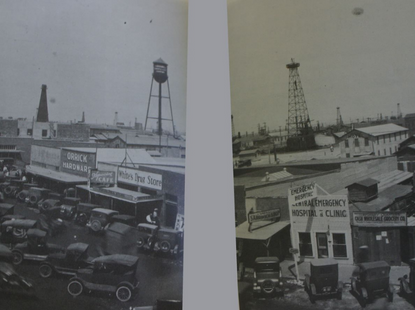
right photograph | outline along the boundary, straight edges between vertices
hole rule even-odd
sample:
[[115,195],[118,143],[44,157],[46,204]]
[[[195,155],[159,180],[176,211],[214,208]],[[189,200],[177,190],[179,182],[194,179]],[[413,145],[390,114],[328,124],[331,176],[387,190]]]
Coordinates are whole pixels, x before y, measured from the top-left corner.
[[240,310],[299,309],[410,309],[415,308],[415,72],[415,5],[410,1],[391,2],[383,0],[376,1],[228,0],[228,23],[234,180],[236,247]]

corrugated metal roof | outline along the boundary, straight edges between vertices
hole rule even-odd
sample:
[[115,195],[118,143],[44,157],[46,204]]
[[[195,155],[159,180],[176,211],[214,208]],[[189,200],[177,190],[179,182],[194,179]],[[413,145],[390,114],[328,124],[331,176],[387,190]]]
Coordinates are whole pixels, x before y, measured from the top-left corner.
[[293,175],[285,170],[283,171],[282,171],[270,174],[262,179],[261,181],[264,182],[275,181],[283,179],[292,177]]
[[376,126],[357,128],[355,130],[374,136],[376,136],[388,134],[405,131],[408,131],[408,129],[401,126],[399,126],[395,124],[389,123],[390,124],[385,124]]
[[413,174],[411,172],[407,172],[398,170],[395,170],[388,173],[373,177],[373,179],[377,180],[379,182],[378,187],[378,191],[380,192],[392,186],[403,182],[407,180],[412,178]]
[[66,183],[85,183],[87,182],[87,178],[67,173],[55,171],[37,166],[29,165],[30,166],[26,166],[26,170],[29,174],[30,173],[54,180]]

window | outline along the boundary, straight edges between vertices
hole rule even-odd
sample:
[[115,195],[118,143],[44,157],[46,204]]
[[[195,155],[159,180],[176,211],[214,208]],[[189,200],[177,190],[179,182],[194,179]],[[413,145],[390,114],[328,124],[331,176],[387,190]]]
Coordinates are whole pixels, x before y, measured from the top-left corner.
[[347,250],[345,234],[339,233],[334,233],[332,234],[333,244],[333,253],[334,257],[347,257]]
[[389,151],[390,149],[390,155],[392,155],[392,148],[390,147]]
[[47,130],[43,129],[42,132],[42,137],[47,137]]
[[377,137],[377,145],[379,145],[379,137]]
[[300,256],[313,256],[312,245],[311,241],[311,237],[310,233],[299,233],[299,244]]
[[397,146],[395,144],[395,152],[399,151],[398,150]]
[[354,142],[355,146],[355,147],[359,147],[360,145],[359,144],[359,140],[357,137]]
[[365,138],[365,146],[369,146],[369,139],[367,138]]
[[382,156],[380,154],[380,150],[378,150],[378,156]]
[[28,136],[32,136],[32,129],[27,129],[27,134]]
[[384,149],[384,154],[386,157],[386,149]]
[[17,136],[21,135],[20,134],[20,129],[18,127],[17,132]]
[[349,148],[349,142],[347,138],[345,141],[345,147],[348,148]]
[[394,140],[396,141],[397,140],[396,133],[394,133]]
[[386,141],[385,139],[386,135],[383,135],[383,143],[387,142]]
[[346,158],[350,158],[350,153],[346,153]]
[[389,136],[389,142],[391,142],[391,134],[387,135]]

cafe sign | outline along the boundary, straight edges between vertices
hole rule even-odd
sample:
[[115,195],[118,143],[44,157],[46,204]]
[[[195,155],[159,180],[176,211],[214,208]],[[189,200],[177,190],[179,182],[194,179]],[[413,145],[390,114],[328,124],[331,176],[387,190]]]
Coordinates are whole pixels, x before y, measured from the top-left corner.
[[399,227],[406,226],[407,221],[406,212],[394,212],[388,211],[386,212],[353,212],[353,226],[370,227]]
[[151,173],[130,168],[122,167],[118,167],[118,182],[127,184],[132,185],[139,186],[156,190],[162,190],[162,175],[160,174]]
[[98,185],[114,185],[115,183],[115,172],[113,171],[100,171],[95,169],[91,169],[90,174],[90,184],[91,186]]

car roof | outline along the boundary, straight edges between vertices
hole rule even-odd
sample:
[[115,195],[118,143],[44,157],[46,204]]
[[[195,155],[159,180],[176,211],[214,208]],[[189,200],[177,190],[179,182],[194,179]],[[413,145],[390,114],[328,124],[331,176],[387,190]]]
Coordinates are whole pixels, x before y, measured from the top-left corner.
[[14,207],[14,205],[6,203],[0,203],[0,209],[3,209],[8,210]]
[[82,206],[89,207],[99,208],[99,205],[95,204],[87,203],[80,202],[78,205],[78,206]]
[[106,214],[111,214],[118,213],[118,211],[108,209],[102,208],[95,208],[91,211],[95,211]]
[[151,229],[154,229],[158,227],[157,225],[146,223],[142,223],[138,224],[139,227],[143,227]]
[[278,257],[258,257],[255,259],[255,263],[279,263],[279,261]]
[[2,244],[0,244],[0,261],[5,259],[9,260],[13,255],[12,256],[12,251],[6,246]]
[[384,261],[376,261],[374,262],[360,263],[358,266],[360,267],[362,271],[366,271],[366,270],[375,268],[390,267],[388,263]]
[[34,229],[30,229],[27,231],[27,235],[29,236],[38,237],[44,237],[48,234],[46,232],[39,229],[33,228]]
[[72,243],[74,244],[70,244],[67,248],[68,251],[84,252],[88,249],[89,245],[90,244],[82,243]]
[[172,233],[176,234],[181,233],[180,231],[170,228],[161,228],[160,227],[159,232],[163,233],[162,232]]
[[334,265],[338,265],[338,263],[335,259],[331,258],[324,258],[322,259],[314,259],[310,261],[311,266],[315,267],[322,266]]
[[25,219],[12,219],[14,220],[10,220],[3,222],[2,226],[10,226],[14,227],[16,226],[24,228],[32,228],[36,223],[36,221],[35,220]]
[[119,264],[128,266],[132,266],[136,263],[138,262],[139,258],[135,256],[123,254],[115,254],[111,255],[101,256],[97,258],[96,258],[91,262],[96,263],[102,263],[115,264]]
[[126,224],[118,222],[113,222],[107,229],[107,233],[108,231],[112,231],[114,232],[123,234],[126,232],[130,231],[132,229],[136,229]]
[[112,218],[117,219],[117,218],[120,219],[135,219],[135,217],[131,215],[121,214],[117,214],[119,215],[116,215]]

